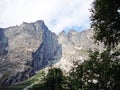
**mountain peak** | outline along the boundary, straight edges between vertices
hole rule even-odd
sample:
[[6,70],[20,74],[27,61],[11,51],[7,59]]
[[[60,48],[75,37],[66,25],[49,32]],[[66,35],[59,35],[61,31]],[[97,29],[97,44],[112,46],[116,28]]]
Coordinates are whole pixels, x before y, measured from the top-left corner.
[[23,22],[22,24],[29,24],[27,22]]
[[34,23],[40,23],[44,24],[44,21],[42,20],[38,20]]
[[37,20],[37,21],[29,23],[25,22],[24,21],[21,25],[34,24],[39,24],[44,25],[44,21],[42,20]]
[[68,34],[71,33],[79,33],[79,32],[73,29],[71,29],[68,33]]
[[61,35],[65,35],[66,34],[64,30],[63,30],[58,34]]

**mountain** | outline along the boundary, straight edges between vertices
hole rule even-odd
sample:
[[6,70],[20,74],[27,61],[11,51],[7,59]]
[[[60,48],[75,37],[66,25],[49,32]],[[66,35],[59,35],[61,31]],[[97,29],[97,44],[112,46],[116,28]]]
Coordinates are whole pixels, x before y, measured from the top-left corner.
[[55,35],[57,34],[51,32],[44,23],[44,21],[40,20],[32,23],[28,23],[24,22],[19,26],[14,26],[6,28],[1,28],[0,31],[0,85],[3,86],[16,84],[21,82],[25,80],[34,75],[41,69],[48,66],[48,65],[53,64],[58,67],[60,67],[65,70],[68,71],[69,71],[71,66],[73,65],[73,61],[77,61],[81,62],[86,59],[88,58],[88,54],[87,50],[97,48],[102,48],[102,46],[98,47],[98,46],[94,44],[94,42],[92,38],[93,32],[92,30],[88,30],[80,32],[74,31],[76,30],[70,30],[66,35],[65,31],[60,32],[59,35]]
[[101,49],[102,51],[103,47],[102,45],[97,46],[94,42],[93,37],[93,30],[87,30],[80,32],[78,32],[74,30],[70,30],[66,35],[65,31],[61,31],[63,32],[59,33],[58,38],[59,43],[62,44],[62,56],[61,60],[57,63],[54,65],[61,68],[67,72],[70,70],[73,65],[73,62],[77,62],[76,61],[80,63],[87,59],[88,57],[88,52],[90,49],[95,50],[97,47],[97,49]]
[[57,38],[58,38],[56,34],[55,36],[55,33],[50,32],[47,27],[42,20],[40,20],[33,23],[27,23],[23,22],[20,26],[14,26],[6,28],[1,28],[0,31],[0,70],[0,85],[4,86],[6,85],[10,85],[23,81],[32,76],[36,73],[35,72],[48,65],[49,61],[49,60],[53,60],[61,58],[62,54],[62,51],[61,44],[59,44]]

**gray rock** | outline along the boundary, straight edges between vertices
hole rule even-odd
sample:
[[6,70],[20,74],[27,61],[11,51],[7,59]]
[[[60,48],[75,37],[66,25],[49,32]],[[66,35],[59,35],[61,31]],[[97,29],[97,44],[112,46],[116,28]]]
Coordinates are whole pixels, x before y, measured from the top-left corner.
[[88,30],[80,32],[78,32],[74,30],[69,31],[67,34],[63,31],[58,35],[55,34],[50,31],[49,30],[42,20],[37,21],[32,23],[28,23],[24,22],[19,26],[14,26],[2,29],[0,29],[0,85],[5,86],[16,84],[17,84],[27,79],[32,76],[38,71],[43,68],[49,65],[49,62],[54,62],[61,60],[60,63],[63,65],[61,65],[64,69],[65,65],[67,68],[70,62],[71,64],[73,60],[81,60],[86,59],[88,55],[87,50],[96,48],[100,48],[99,47],[95,45],[94,41],[92,38],[93,32],[92,30]]
[[18,83],[24,80],[25,80],[33,75],[34,75],[35,71],[37,71],[41,68],[48,64],[48,61],[51,60],[56,60],[62,57],[62,50],[61,46],[58,42],[57,37],[54,33],[50,32],[47,27],[42,20],[40,20],[32,23],[28,23],[24,22],[19,26],[14,26],[2,29],[0,29],[0,56],[0,84],[4,86],[5,85],[10,85]]
[[0,55],[6,55],[8,52],[8,39],[4,34],[4,29],[0,28]]
[[57,36],[53,33],[49,32],[51,31],[45,30],[44,29],[43,38],[42,36],[43,40],[40,46],[36,52],[34,53],[33,53],[32,68],[33,66],[35,70],[41,70],[39,69],[47,65],[48,63],[48,61],[60,59],[62,55],[62,48],[61,44],[58,43]]

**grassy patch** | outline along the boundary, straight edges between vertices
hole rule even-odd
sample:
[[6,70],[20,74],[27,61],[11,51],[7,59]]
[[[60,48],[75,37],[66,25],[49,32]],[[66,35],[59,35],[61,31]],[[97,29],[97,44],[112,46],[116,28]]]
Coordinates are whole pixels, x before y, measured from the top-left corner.
[[39,71],[37,74],[30,78],[16,85],[7,86],[3,87],[0,88],[0,90],[21,90],[27,87],[28,86],[30,86],[32,84],[38,83],[44,75],[43,72],[44,71]]

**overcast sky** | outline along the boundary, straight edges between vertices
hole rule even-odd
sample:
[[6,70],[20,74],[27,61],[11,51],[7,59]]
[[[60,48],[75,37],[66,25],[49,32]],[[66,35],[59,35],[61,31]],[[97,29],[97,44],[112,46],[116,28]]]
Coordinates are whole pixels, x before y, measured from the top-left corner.
[[72,28],[75,29],[89,29],[90,25],[90,19],[89,21],[90,14],[89,9],[91,8],[91,4],[93,0],[0,0],[0,27],[5,27],[19,25],[23,22],[33,22],[37,20],[44,20],[45,24],[47,25],[50,30],[56,33],[58,33],[63,30],[72,29]]

